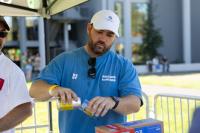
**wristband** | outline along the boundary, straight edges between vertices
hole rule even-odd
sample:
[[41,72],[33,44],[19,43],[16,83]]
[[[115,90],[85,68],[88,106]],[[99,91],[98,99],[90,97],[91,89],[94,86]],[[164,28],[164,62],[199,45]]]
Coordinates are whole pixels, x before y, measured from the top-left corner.
[[115,104],[112,108],[113,111],[118,105],[119,103],[119,98],[114,96],[111,96],[111,98],[115,103]]
[[51,96],[53,96],[52,91],[57,87],[59,86],[57,85],[53,85],[49,87],[48,91]]

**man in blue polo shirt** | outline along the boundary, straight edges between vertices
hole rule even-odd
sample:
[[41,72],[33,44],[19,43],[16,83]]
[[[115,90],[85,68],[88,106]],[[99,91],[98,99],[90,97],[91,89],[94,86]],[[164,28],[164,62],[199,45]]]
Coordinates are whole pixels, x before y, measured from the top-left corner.
[[104,125],[114,123],[126,122],[126,115],[135,112],[139,111],[140,107],[142,104],[141,88],[137,73],[132,63],[123,57],[109,50],[110,49],[115,38],[119,36],[118,31],[120,21],[117,15],[112,10],[101,10],[94,15],[87,27],[87,32],[89,39],[85,46],[82,47],[70,52],[65,52],[54,58],[40,74],[36,81],[32,85],[30,89],[30,95],[36,99],[47,100],[53,96],[60,97],[62,102],[66,102],[70,103],[80,97],[82,102],[87,99],[89,101],[88,108],[95,116],[91,117],[79,110],[63,111],[59,111],[59,127],[60,133],[95,133],[95,126]]

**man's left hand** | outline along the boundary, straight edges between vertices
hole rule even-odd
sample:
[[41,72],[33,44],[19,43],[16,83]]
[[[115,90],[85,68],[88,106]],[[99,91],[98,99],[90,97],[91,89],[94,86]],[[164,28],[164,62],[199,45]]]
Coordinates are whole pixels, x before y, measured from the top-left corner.
[[115,103],[112,99],[111,97],[102,97],[98,96],[90,100],[89,104],[88,109],[92,111],[92,112],[96,117],[101,116],[103,117],[110,109],[112,109],[115,104]]

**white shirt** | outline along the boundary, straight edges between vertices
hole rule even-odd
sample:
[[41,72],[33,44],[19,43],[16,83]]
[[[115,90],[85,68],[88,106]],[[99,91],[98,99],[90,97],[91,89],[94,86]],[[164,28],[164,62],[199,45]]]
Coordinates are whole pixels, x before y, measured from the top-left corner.
[[[0,90],[0,118],[2,118],[4,116],[14,108],[19,105],[24,103],[31,102],[30,97],[28,93],[28,88],[27,90],[26,82],[24,74],[19,67],[15,64],[8,58],[2,53],[0,56],[0,78],[4,80],[4,83],[1,89]],[[8,130],[3,132],[4,133],[14,133],[14,130],[12,129]]]

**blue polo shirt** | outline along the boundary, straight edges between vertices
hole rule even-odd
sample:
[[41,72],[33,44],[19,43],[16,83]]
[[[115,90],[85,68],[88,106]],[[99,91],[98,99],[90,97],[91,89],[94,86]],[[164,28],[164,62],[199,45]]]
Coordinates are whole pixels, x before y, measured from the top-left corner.
[[[83,47],[82,47],[70,52],[65,52],[61,54],[54,58],[40,74],[38,79],[43,80],[51,84],[56,84],[63,87],[72,89],[83,102],[85,99],[89,100],[97,96],[116,96],[120,97],[129,95],[133,95],[141,97],[141,88],[137,73],[132,63],[127,60],[122,56],[118,55],[111,51],[106,52],[105,54],[96,58],[96,76],[94,79],[89,77],[87,73],[89,68],[88,61],[90,57]],[[79,110],[73,110],[71,111],[59,111],[59,127],[60,133],[95,133],[95,126],[106,125],[106,124],[126,122],[126,117],[122,115],[111,110],[103,117],[90,117],[83,112]]]

